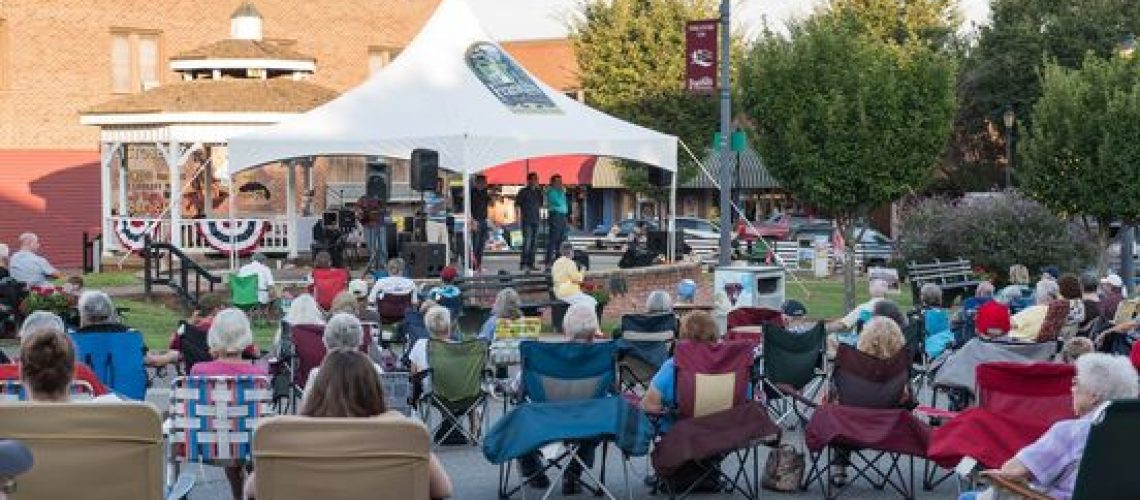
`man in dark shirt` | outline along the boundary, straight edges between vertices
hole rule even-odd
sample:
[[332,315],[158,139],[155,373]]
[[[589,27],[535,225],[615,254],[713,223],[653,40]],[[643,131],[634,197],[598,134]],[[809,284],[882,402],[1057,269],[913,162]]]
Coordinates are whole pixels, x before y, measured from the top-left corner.
[[543,194],[536,172],[527,174],[527,185],[519,191],[516,197],[516,208],[523,238],[523,244],[521,252],[520,269],[537,270],[535,265],[536,243],[539,225],[541,220],[540,209],[543,203]]
[[479,175],[474,178],[471,190],[471,199],[470,203],[473,235],[472,242],[474,257],[473,268],[477,270],[482,268],[484,252],[488,234],[488,209],[490,202],[486,179],[484,175]]

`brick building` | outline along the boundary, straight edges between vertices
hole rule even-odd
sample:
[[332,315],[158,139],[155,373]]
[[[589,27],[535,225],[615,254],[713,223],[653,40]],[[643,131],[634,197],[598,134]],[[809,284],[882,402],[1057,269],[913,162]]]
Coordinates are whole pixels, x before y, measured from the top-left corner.
[[[152,2],[136,0],[101,0],[93,3],[56,0],[5,0],[0,3],[0,242],[12,244],[19,233],[31,229],[41,234],[48,257],[60,266],[76,266],[80,260],[80,233],[100,230],[99,129],[80,124],[80,112],[110,101],[179,81],[183,76],[172,67],[172,57],[222,41],[230,30],[230,18],[244,3],[240,0],[213,0]],[[358,84],[397,55],[432,13],[439,0],[350,0],[299,2],[288,0],[256,0],[256,9],[264,19],[264,40],[286,53],[310,55],[319,67],[307,81],[340,92]],[[566,91],[576,91],[572,55],[556,49],[566,41],[547,41],[548,46],[538,43],[504,44],[526,66],[541,60],[535,75]],[[551,59],[571,61],[561,65]]]

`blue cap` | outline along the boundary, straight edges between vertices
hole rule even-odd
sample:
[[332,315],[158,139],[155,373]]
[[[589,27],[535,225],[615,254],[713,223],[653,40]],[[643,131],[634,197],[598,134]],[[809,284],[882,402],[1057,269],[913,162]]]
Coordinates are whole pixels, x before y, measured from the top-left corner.
[[0,477],[12,478],[29,470],[33,464],[33,460],[31,452],[23,443],[13,440],[0,440]]

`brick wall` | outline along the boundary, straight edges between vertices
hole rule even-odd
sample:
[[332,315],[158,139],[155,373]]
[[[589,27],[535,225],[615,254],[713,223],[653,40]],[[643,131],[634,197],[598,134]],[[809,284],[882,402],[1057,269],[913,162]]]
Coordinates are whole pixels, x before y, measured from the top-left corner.
[[603,320],[617,320],[623,313],[644,312],[646,297],[655,290],[665,290],[675,301],[677,284],[684,279],[692,279],[698,283],[697,303],[711,304],[713,300],[711,281],[706,278],[699,265],[694,263],[680,263],[633,269],[621,269],[609,271],[592,271],[587,273],[587,279],[600,283],[609,291],[619,287],[616,282],[624,282],[625,294],[611,293],[611,300],[605,309]]

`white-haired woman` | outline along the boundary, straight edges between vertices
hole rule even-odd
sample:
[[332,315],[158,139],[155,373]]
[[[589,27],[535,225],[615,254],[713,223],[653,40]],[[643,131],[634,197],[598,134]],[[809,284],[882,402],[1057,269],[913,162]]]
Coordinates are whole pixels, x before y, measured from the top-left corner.
[[[308,325],[313,325],[322,327],[326,324],[325,315],[312,295],[305,293],[293,299],[283,320],[286,323],[291,326]],[[279,343],[281,330],[278,330],[274,343]]]
[[490,314],[487,319],[481,327],[478,335],[478,339],[490,342],[494,340],[495,332],[499,319],[518,319],[523,316],[521,308],[521,298],[516,290],[512,288],[505,288],[498,293]]
[[1073,407],[1076,418],[1057,422],[1036,441],[1022,449],[1001,467],[998,473],[1017,479],[1029,481],[1035,488],[1054,498],[1071,498],[1073,493],[1084,449],[1092,423],[1097,419],[1113,399],[1135,399],[1138,394],[1138,374],[1126,357],[1090,352],[1076,359],[1076,376],[1073,382]]
[[[451,333],[451,317],[450,310],[442,306],[436,305],[429,308],[424,316],[424,322],[431,338],[417,340],[409,354],[410,367],[413,375],[430,369],[430,359],[428,355],[428,345],[431,340],[447,342],[452,342]],[[466,444],[467,442],[463,433],[450,427],[450,423],[443,423],[436,434],[436,441],[442,440],[446,444]],[[476,408],[468,413],[469,428],[472,435],[479,435],[481,414]],[[429,393],[432,387],[430,375],[424,377],[421,387],[424,394]]]
[[663,290],[654,290],[647,297],[645,306],[647,314],[664,314],[673,313],[673,304],[669,293]]
[[[337,350],[357,350],[363,342],[364,331],[359,319],[350,313],[336,313],[327,322],[322,339],[327,351],[331,352]],[[315,380],[319,370],[319,366],[312,369],[307,380],[304,392],[307,395]],[[385,372],[381,366],[373,362],[375,368],[378,374]]]

